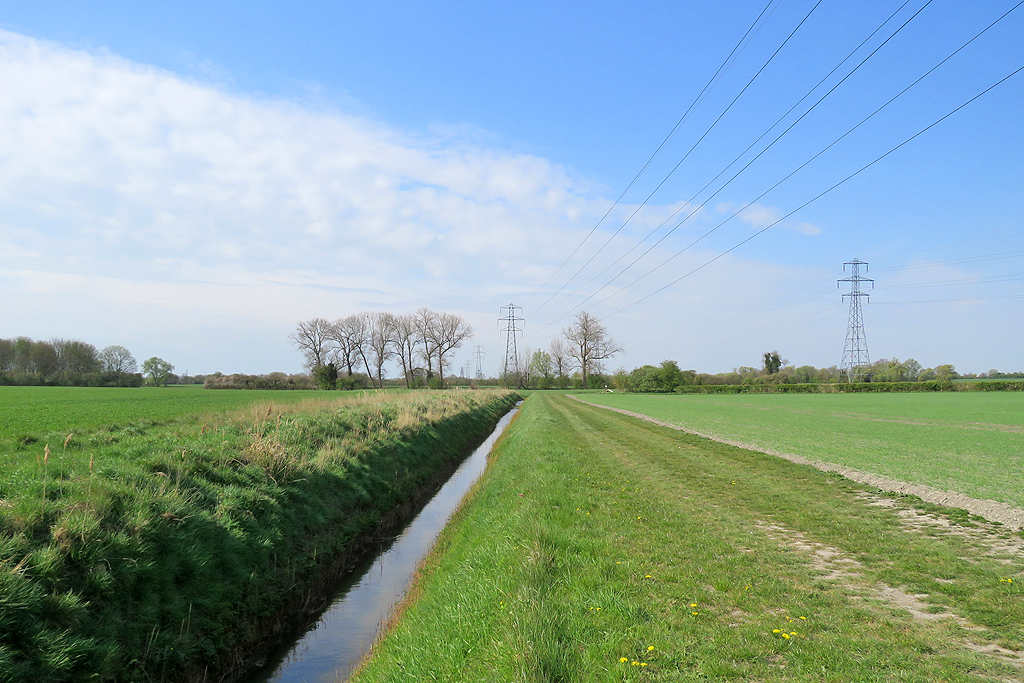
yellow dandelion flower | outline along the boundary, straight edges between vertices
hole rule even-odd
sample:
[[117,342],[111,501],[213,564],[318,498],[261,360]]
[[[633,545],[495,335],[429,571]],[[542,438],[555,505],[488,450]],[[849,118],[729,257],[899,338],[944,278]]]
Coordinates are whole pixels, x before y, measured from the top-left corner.
[[786,639],[790,639],[790,635],[787,633],[781,633],[782,637]]
[[790,635],[795,636],[799,635],[796,633],[798,632],[792,631],[791,630]]
[[773,629],[773,631],[771,632],[778,634],[776,633],[781,633],[781,630],[779,629]]
[[649,665],[645,662],[643,662],[639,664],[641,667],[645,667]]
[[693,611],[691,614],[694,616],[697,616],[698,614],[698,612],[697,611]]
[[638,666],[641,664],[637,661],[632,661],[631,664],[633,666]]
[[649,646],[648,646],[647,650],[649,651],[653,651],[655,649],[653,645]]
[[800,616],[799,619],[804,620],[808,619],[804,616]]
[[695,603],[690,603],[690,606],[693,607],[697,607],[697,604]]
[[649,579],[653,577],[650,575],[645,575],[645,578]]
[[619,661],[621,662],[619,663],[624,663],[628,661],[628,658],[626,657],[620,657]]

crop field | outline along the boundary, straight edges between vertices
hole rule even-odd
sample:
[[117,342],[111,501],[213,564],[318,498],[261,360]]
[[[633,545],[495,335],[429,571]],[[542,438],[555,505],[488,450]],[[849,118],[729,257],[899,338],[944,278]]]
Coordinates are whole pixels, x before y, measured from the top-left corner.
[[122,428],[142,424],[161,424],[190,417],[200,419],[208,415],[219,414],[255,403],[289,404],[314,398],[338,398],[334,392],[204,390],[199,386],[123,388],[30,387],[0,387],[0,449],[14,440],[21,441],[27,440],[40,441],[49,434],[62,440],[69,433],[87,430]]
[[358,683],[412,681],[732,681],[913,682],[1020,681],[1024,664],[1024,545],[1019,535],[980,520],[964,520],[944,510],[922,511],[911,498],[886,494],[846,479],[776,457],[727,445],[547,393],[532,393],[492,454],[488,471],[441,536],[391,629],[352,680]]
[[589,402],[636,412],[720,440],[764,450],[795,454],[809,459],[836,464],[903,481],[1024,507],[1024,392],[943,392],[937,393],[685,395],[589,394],[581,398]]

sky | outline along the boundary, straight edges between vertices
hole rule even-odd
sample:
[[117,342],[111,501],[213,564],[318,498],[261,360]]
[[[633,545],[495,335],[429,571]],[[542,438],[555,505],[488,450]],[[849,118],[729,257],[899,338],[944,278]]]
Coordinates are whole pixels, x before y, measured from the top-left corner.
[[1024,329],[1024,133],[1024,60],[1024,10],[1016,2],[778,0],[619,3],[337,2],[14,2],[0,7],[0,337],[63,338],[127,346],[139,361],[159,355],[182,373],[302,371],[302,357],[287,338],[299,321],[370,311],[411,312],[423,306],[462,315],[477,333],[453,358],[456,374],[482,345],[486,375],[498,374],[506,350],[500,307],[523,306],[518,348],[544,349],[582,309],[598,317],[625,351],[605,364],[608,371],[671,359],[704,373],[757,365],[770,349],[795,365],[832,366],[841,362],[849,318],[845,261],[868,261],[864,327],[871,359],[915,357],[925,368],[952,362],[960,372],[1023,371],[1021,334]]

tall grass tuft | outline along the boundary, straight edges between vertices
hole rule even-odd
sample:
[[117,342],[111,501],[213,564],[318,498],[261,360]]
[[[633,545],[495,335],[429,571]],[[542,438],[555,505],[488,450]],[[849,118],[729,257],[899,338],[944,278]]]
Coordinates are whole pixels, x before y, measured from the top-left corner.
[[478,437],[482,438],[516,398],[513,394],[491,392],[360,394],[326,402],[322,397],[287,403],[263,402],[228,413],[160,425],[140,424],[111,431],[64,430],[60,477],[48,478],[50,447],[34,451],[13,451],[0,479],[0,680],[35,680],[204,681],[231,675],[251,657],[255,646],[281,625],[279,612],[289,604],[302,605],[302,587],[316,584],[382,521],[450,467]]

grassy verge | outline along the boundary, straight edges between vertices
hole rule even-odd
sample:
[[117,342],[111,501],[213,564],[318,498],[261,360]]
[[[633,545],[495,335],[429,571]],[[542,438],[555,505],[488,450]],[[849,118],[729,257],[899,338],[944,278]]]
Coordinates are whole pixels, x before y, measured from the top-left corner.
[[988,545],[991,539],[1009,545],[1015,538],[989,527],[977,527],[975,537],[954,526],[909,523],[904,504],[843,479],[772,457],[720,444],[551,395],[533,394],[496,449],[487,475],[444,533],[419,578],[413,600],[354,680],[363,683],[382,681],[649,681],[729,680],[748,681],[970,681],[1018,679],[1021,671],[997,656],[974,650],[1002,648],[1006,658],[1024,646],[1024,603],[1021,553]]
[[604,394],[585,396],[587,401],[640,413],[720,439],[841,465],[900,480],[1024,507],[1024,481],[1020,457],[1024,449],[1024,392],[956,392],[924,394],[883,394],[688,396]]
[[514,394],[492,392],[420,393],[391,396],[363,395],[328,405],[319,400],[282,407],[263,405],[200,426],[189,420],[159,427],[96,432],[10,454],[0,475],[0,681],[215,681],[250,664],[253,648],[279,627],[282,608],[301,608],[301,596],[389,515],[422,490],[486,433],[515,400]]

